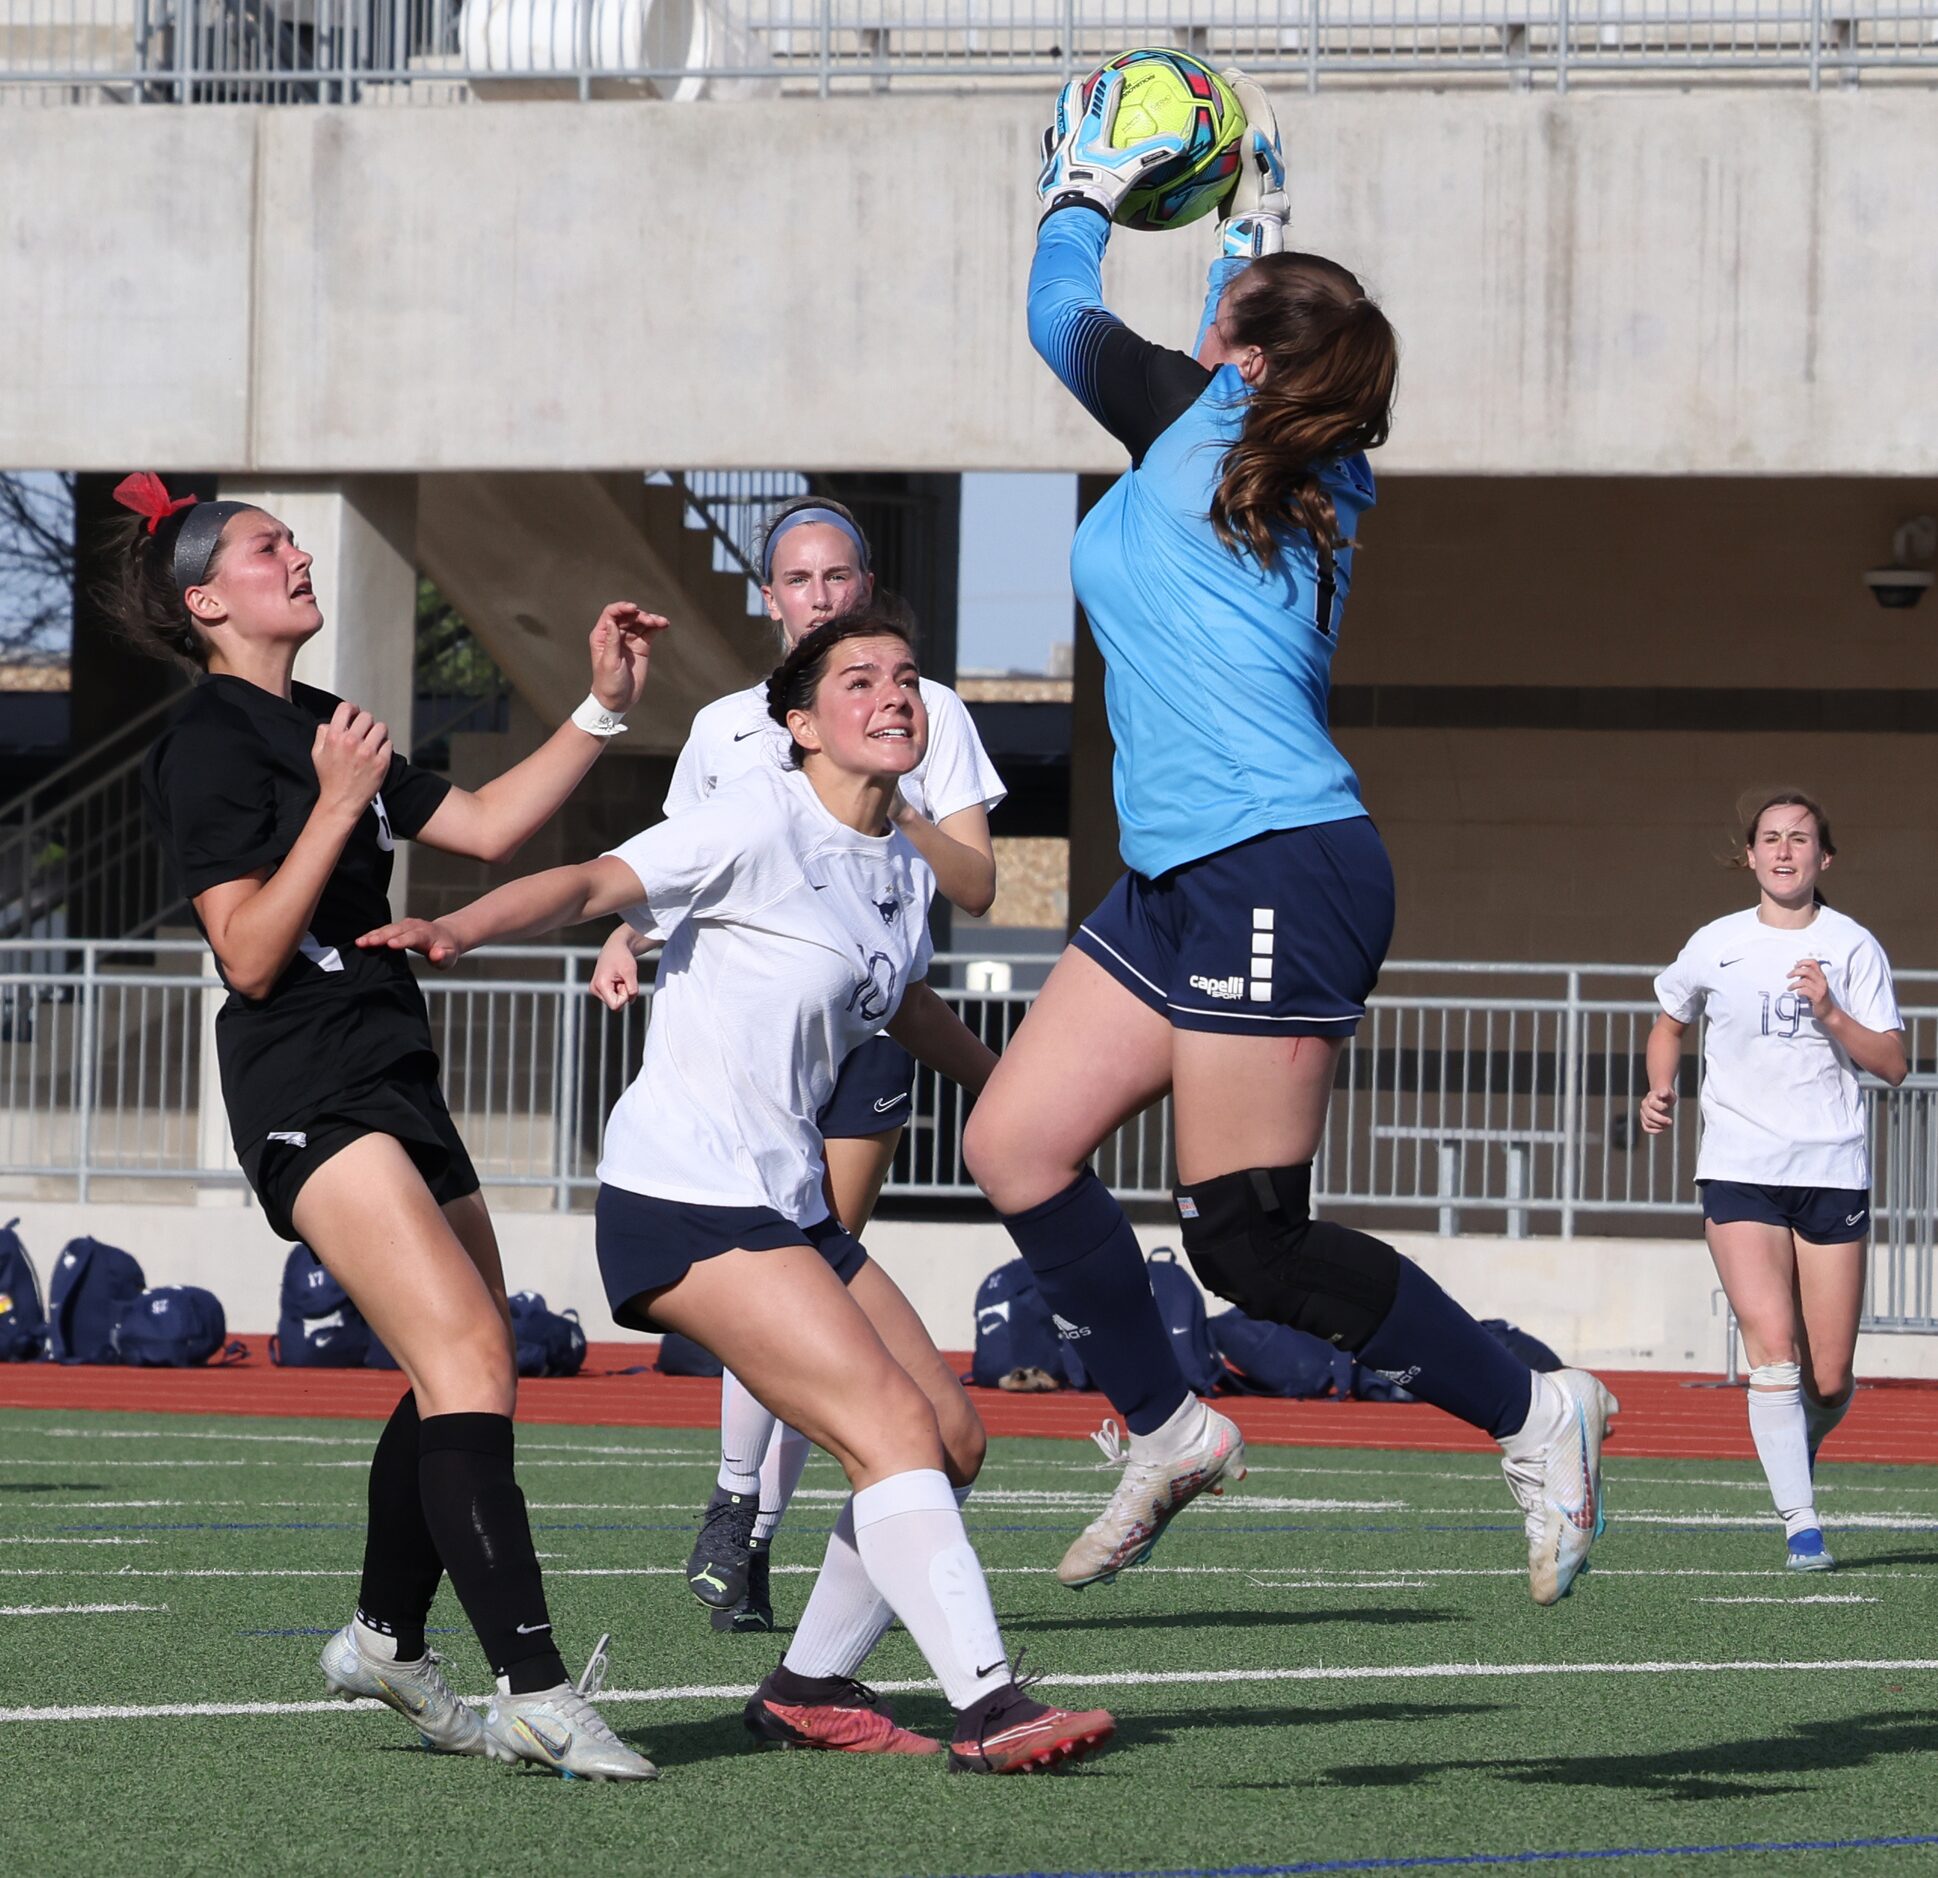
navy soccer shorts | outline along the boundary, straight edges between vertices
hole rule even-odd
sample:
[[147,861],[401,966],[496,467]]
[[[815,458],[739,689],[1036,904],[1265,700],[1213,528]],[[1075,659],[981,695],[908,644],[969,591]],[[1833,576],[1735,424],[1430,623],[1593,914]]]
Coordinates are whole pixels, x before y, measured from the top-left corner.
[[823,1139],[844,1139],[878,1135],[902,1127],[909,1121],[915,1064],[908,1052],[890,1038],[876,1035],[854,1049],[842,1063],[834,1089],[818,1120]]
[[1362,1016],[1391,938],[1395,904],[1393,875],[1383,844],[1370,818],[1270,832],[1181,866],[1156,879],[1126,873],[1079,929],[1071,942],[1175,1027],[1243,1035],[1350,1037]]
[[762,1206],[715,1206],[672,1201],[602,1183],[596,1202],[596,1255],[615,1321],[628,1328],[651,1331],[657,1327],[650,1317],[651,1295],[677,1282],[694,1265],[733,1249],[764,1250],[800,1244],[812,1245],[846,1285],[868,1259],[863,1245],[831,1216],[804,1229],[771,1208]]
[[1828,1245],[1853,1243],[1867,1237],[1870,1225],[1869,1190],[1758,1184],[1711,1180],[1698,1183],[1706,1223],[1758,1222],[1785,1228],[1807,1243]]

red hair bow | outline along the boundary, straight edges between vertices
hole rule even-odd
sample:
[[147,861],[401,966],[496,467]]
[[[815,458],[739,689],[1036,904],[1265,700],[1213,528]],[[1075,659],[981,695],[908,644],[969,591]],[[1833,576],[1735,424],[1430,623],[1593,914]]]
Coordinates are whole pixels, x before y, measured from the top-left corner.
[[163,520],[196,504],[199,498],[192,494],[172,499],[161,478],[152,472],[129,474],[112,491],[115,502],[147,518],[147,534],[154,535]]

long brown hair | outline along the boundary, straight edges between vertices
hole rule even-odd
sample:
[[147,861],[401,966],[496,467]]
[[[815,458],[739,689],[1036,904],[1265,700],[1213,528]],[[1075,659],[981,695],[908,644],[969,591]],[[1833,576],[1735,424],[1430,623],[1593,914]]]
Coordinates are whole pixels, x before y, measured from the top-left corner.
[[1229,343],[1260,348],[1267,368],[1252,394],[1239,439],[1227,451],[1209,513],[1221,541],[1236,554],[1248,548],[1263,565],[1275,566],[1287,526],[1307,532],[1325,564],[1348,541],[1317,472],[1332,458],[1377,447],[1388,438],[1397,366],[1397,338],[1388,320],[1351,272],[1322,256],[1292,251],[1255,260],[1228,289],[1220,321]]

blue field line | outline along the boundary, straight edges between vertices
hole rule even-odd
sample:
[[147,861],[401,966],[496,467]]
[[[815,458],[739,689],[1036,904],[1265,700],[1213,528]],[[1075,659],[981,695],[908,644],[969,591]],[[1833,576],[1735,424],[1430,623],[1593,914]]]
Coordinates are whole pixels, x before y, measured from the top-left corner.
[[1036,1871],[1006,1874],[1002,1878],[1300,1878],[1313,1874],[1465,1868],[1660,1857],[1852,1851],[1938,1846],[1938,1833],[1815,1841],[1751,1842],[1392,1857],[1308,1861],[1290,1864],[1150,1869]]

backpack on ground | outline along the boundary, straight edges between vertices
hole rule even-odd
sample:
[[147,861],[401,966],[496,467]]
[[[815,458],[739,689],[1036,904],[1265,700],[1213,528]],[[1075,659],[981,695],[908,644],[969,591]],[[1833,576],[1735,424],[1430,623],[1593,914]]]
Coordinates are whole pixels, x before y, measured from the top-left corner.
[[1153,1295],[1187,1385],[1194,1394],[1210,1394],[1226,1371],[1210,1329],[1203,1294],[1169,1247],[1154,1248],[1145,1264]]
[[283,1270],[278,1329],[270,1344],[271,1361],[280,1367],[364,1367],[375,1340],[369,1327],[341,1287],[304,1243],[291,1246]]
[[123,1310],[146,1289],[141,1265],[126,1251],[84,1235],[69,1241],[57,1259],[50,1286],[49,1305],[52,1358],[67,1364],[113,1364],[119,1360],[116,1339]]
[[1533,1370],[1544,1373],[1551,1373],[1565,1367],[1561,1358],[1544,1342],[1504,1319],[1482,1320],[1481,1327],[1487,1331],[1513,1355]]
[[117,1344],[123,1364],[148,1367],[180,1367],[201,1365],[220,1355],[220,1362],[227,1363],[245,1359],[248,1347],[240,1342],[228,1342],[225,1312],[217,1296],[203,1287],[158,1287],[145,1292],[125,1306],[119,1324]]
[[1209,1319],[1209,1328],[1226,1367],[1222,1385],[1231,1392],[1310,1400],[1336,1394],[1341,1400],[1351,1396],[1356,1365],[1351,1354],[1291,1326],[1254,1319],[1235,1307]]
[[975,1297],[976,1332],[969,1379],[973,1385],[1017,1392],[1044,1392],[1066,1386],[1085,1388],[1088,1379],[1071,1341],[1064,1340],[1026,1262],[1018,1257],[994,1269],[981,1283]]
[[668,1331],[661,1338],[657,1359],[653,1367],[659,1372],[667,1375],[718,1378],[724,1374],[724,1364],[702,1345],[676,1332]]
[[560,1377],[578,1374],[586,1358],[587,1342],[576,1311],[551,1312],[541,1294],[523,1290],[508,1299],[516,1345],[517,1370],[521,1376]]
[[37,1361],[47,1356],[48,1326],[38,1276],[22,1240],[16,1232],[17,1218],[0,1229],[0,1362]]

